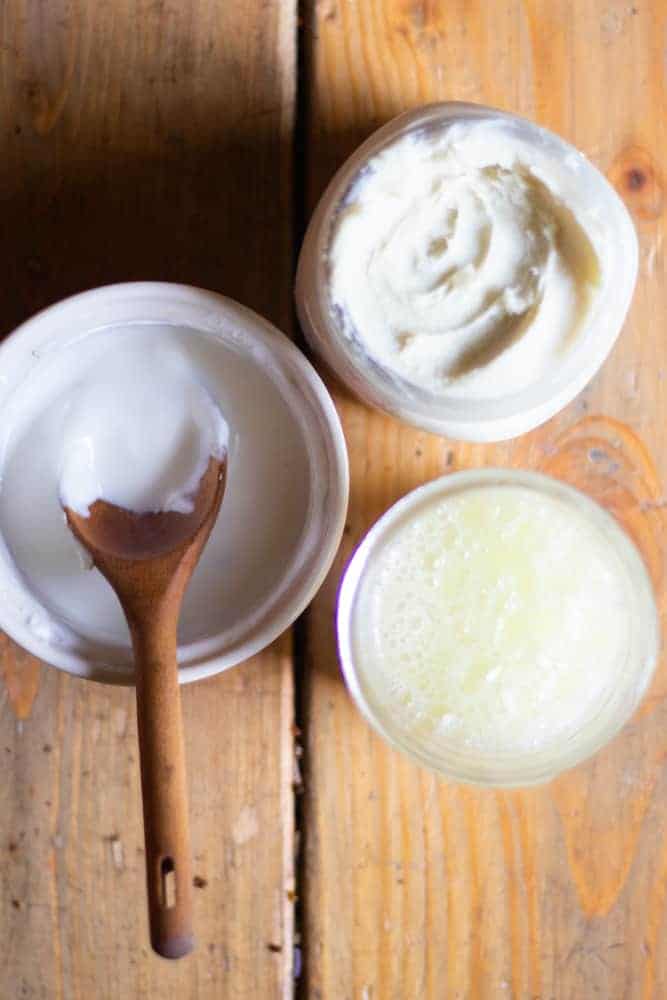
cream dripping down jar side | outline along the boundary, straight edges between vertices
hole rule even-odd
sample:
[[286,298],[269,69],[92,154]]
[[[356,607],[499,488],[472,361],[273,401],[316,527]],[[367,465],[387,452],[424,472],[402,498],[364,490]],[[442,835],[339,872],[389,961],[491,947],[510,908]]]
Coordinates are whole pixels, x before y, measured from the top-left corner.
[[522,118],[484,106],[454,102],[432,105],[398,116],[364,142],[335,175],[312,216],[299,259],[296,288],[297,311],[308,342],[335,373],[365,401],[421,428],[464,440],[491,441],[512,438],[541,424],[573,399],[601,367],[620,332],[635,286],[638,257],[636,233],[623,203],[606,179],[579,151],[554,134]]
[[[80,294],[50,307],[21,326],[0,345],[0,628],[33,654],[62,669],[97,680],[125,683],[132,682],[132,657],[126,623],[112,590],[81,556],[65,523],[60,493],[63,488],[63,452],[85,446],[86,421],[94,421],[104,444],[105,415],[96,411],[95,385],[111,393],[115,358],[134,364],[135,375],[171,364],[179,382],[189,373],[222,414],[228,462],[228,483],[219,517],[187,591],[179,625],[180,681],[196,680],[234,665],[264,648],[294,621],[316,593],[334,557],[342,532],[348,497],[348,466],[343,434],[332,401],[314,369],[288,339],[260,316],[221,295],[186,286],[153,281],[104,287]],[[136,403],[137,394],[122,386],[111,410]],[[86,480],[72,484],[86,503],[95,497]],[[178,427],[169,428],[166,441],[178,440]],[[173,408],[169,399],[162,401],[169,415]],[[73,419],[80,408],[86,420]]]

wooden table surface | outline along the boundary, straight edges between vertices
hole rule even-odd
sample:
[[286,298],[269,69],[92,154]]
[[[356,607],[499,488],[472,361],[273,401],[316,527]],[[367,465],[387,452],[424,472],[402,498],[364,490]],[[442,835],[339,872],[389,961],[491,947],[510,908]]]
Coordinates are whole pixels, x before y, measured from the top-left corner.
[[580,146],[613,181],[633,215],[640,239],[640,279],[631,312],[614,354],[588,389],[545,427],[499,446],[463,445],[415,430],[369,410],[332,384],[351,454],[352,491],[344,544],[327,583],[298,628],[248,664],[183,690],[193,836],[197,953],[175,964],[149,952],[143,888],[143,849],[133,692],[76,680],[39,664],[7,640],[0,644],[0,867],[0,999],[268,998],[297,996],[314,1000],[594,1000],[662,1000],[667,994],[667,677],[664,662],[641,709],[615,742],[589,763],[535,791],[494,792],[442,783],[389,750],[360,719],[340,681],[333,642],[332,609],[339,574],[352,548],[379,514],[409,489],[448,470],[490,464],[540,468],[586,489],[619,517],[645,553],[663,615],[667,504],[667,299],[664,184],[667,167],[667,3],[663,0],[321,0],[297,5],[296,0],[5,0],[0,5],[0,242],[2,333],[39,308],[74,291],[117,280],[151,278],[183,281],[226,292],[294,333],[290,285],[301,229],[327,180],[349,152],[378,125],[405,108],[444,98],[486,102],[530,116]]

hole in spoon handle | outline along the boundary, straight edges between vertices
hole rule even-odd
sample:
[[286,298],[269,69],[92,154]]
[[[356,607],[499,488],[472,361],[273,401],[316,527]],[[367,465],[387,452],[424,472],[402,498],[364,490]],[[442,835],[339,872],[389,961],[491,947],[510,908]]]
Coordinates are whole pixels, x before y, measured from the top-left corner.
[[163,857],[160,868],[161,882],[161,905],[167,909],[173,908],[176,903],[176,899],[177,885],[175,867],[173,858],[169,857]]
[[191,918],[191,908],[189,888],[189,866],[179,857],[178,851],[167,854],[157,854],[149,865],[149,909],[151,944],[154,950],[162,957],[172,959],[180,958],[191,952],[194,946]]

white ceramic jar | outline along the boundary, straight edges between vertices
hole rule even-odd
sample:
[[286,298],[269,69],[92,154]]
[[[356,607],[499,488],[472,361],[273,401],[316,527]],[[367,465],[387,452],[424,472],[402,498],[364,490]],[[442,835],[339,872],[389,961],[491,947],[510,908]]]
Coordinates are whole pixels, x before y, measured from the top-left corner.
[[[296,286],[297,310],[308,342],[328,365],[361,399],[414,425],[461,440],[492,441],[514,437],[541,424],[572,400],[596,373],[611,350],[624,322],[636,280],[638,253],[636,235],[626,207],[606,179],[580,152],[556,135],[520,117],[479,105],[449,102],[407,111],[378,130],[352,154],[334,177],[322,197],[310,222],[300,255]],[[573,343],[533,381],[516,390],[509,378],[507,391],[466,396],[465,387],[458,392],[423,386],[380,363],[363,343],[364,335],[352,329],[331,297],[331,250],[342,213],[354,202],[355,192],[375,168],[368,163],[406,137],[442,135],[453,126],[486,123],[500,125],[510,144],[513,139],[553,171],[566,213],[571,205],[585,207],[587,230],[600,264],[601,282]],[[392,250],[395,264],[402,244]],[[406,255],[423,249],[406,246]]]
[[125,623],[108,586],[96,570],[87,570],[73,562],[58,496],[58,472],[51,426],[77,384],[74,370],[85,358],[91,365],[125,335],[151,327],[161,337],[172,341],[206,373],[231,429],[227,487],[220,515],[185,598],[179,635],[180,681],[196,680],[232,666],[264,648],[295,620],[316,593],[333,560],[343,530],[348,494],[348,467],[344,438],[333,403],[316,372],[294,345],[267,321],[226,297],[183,285],[149,282],[102,287],[73,297],[44,310],[17,329],[0,347],[0,627],[31,653],[61,669],[98,680],[131,683],[132,657]]
[[[648,686],[656,665],[660,641],[658,616],[649,577],[639,553],[614,518],[578,490],[548,476],[518,470],[484,469],[450,474],[416,489],[394,505],[368,532],[347,567],[340,590],[337,617],[339,656],[347,686],[364,717],[388,742],[420,764],[451,780],[494,786],[522,786],[545,782],[593,754],[611,739],[629,719]],[[474,491],[482,498],[485,491],[506,488],[519,489],[547,502],[541,514],[549,525],[549,505],[575,527],[568,540],[576,553],[579,538],[590,536],[604,573],[594,578],[613,599],[620,640],[597,659],[590,647],[612,630],[605,601],[596,607],[597,590],[584,569],[579,595],[583,604],[561,604],[550,588],[548,558],[530,571],[520,562],[514,567],[515,553],[524,550],[527,535],[514,533],[502,510],[492,533],[509,530],[508,540],[495,547],[476,591],[480,552],[464,552],[464,579],[450,599],[469,601],[464,609],[438,597],[443,572],[456,575],[457,567],[446,560],[458,539],[438,530],[436,558],[421,547],[408,560],[395,558],[395,543],[401,532],[411,531],[434,505],[447,505]],[[547,659],[540,655],[541,615],[533,615],[531,600],[534,586],[544,587],[544,597],[534,605],[550,617],[554,649]],[[484,700],[486,716],[475,709],[466,722],[472,739],[451,725],[467,691]],[[413,564],[435,575],[428,600],[417,604],[408,582]],[[499,642],[506,652],[484,665],[490,647],[476,644],[486,625],[503,629]],[[383,579],[402,592],[390,598],[391,633],[385,642],[381,613]],[[575,648],[588,650],[581,663],[567,663],[566,619],[574,632]],[[517,571],[530,601],[518,610],[510,576]],[[461,611],[472,625],[463,650]],[[566,588],[570,587],[567,558],[558,556]],[[449,641],[444,647],[433,622],[442,622]],[[516,650],[530,651],[518,676]],[[497,611],[507,600],[514,603],[509,615]],[[524,742],[520,719],[531,730]],[[432,667],[422,658],[435,650]],[[396,635],[404,618],[408,623],[404,634]],[[497,744],[484,745],[493,730]],[[466,671],[460,672],[458,658],[466,661]],[[525,628],[529,634],[527,644],[520,632]],[[566,677],[564,686],[558,678],[560,669]],[[478,522],[467,520],[469,532]]]

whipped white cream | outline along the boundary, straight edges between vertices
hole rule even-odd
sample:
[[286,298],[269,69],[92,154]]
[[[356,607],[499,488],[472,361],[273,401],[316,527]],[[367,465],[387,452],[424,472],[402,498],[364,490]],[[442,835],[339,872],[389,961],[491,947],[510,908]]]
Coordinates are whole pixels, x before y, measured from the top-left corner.
[[493,399],[519,391],[547,374],[576,340],[593,311],[602,282],[602,252],[597,221],[577,183],[577,155],[556,160],[548,146],[523,138],[516,128],[500,119],[455,123],[443,129],[414,132],[395,141],[370,160],[349,191],[335,221],[328,253],[331,308],[340,317],[344,334],[359,341],[365,352],[382,366],[416,386],[438,394]]

